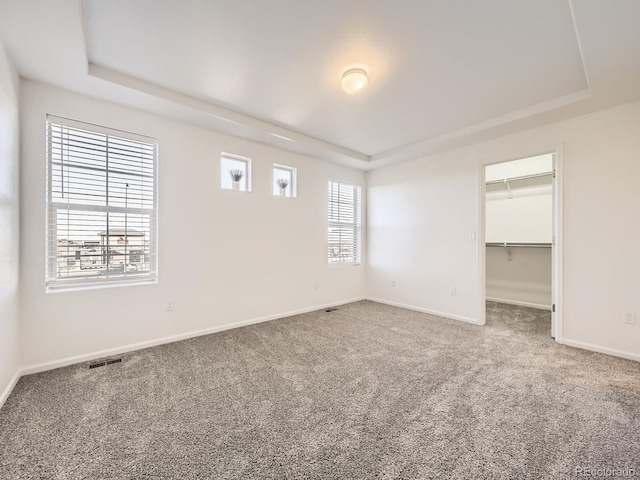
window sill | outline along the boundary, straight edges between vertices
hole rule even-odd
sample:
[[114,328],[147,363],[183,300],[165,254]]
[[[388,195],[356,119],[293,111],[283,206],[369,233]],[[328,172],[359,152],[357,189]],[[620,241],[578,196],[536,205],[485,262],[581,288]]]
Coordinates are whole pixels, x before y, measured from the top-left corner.
[[220,187],[221,190],[230,192],[245,193],[251,193],[252,191],[253,190],[248,190],[236,189],[225,187]]
[[359,262],[333,262],[335,263],[330,263],[328,264],[329,268],[352,267],[357,267],[361,265],[361,263]]
[[130,279],[119,281],[112,281],[106,280],[102,282],[95,282],[95,281],[77,284],[66,284],[63,282],[57,282],[53,285],[46,285],[45,290],[46,293],[55,293],[70,292],[121,287],[131,287],[135,286],[157,284],[159,280],[156,278],[135,280]]

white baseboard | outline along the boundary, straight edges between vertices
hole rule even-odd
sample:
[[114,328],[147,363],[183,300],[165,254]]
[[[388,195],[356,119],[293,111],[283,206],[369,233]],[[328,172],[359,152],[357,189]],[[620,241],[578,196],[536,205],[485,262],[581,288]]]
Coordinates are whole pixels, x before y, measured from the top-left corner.
[[609,348],[564,338],[562,344],[573,347],[587,350],[605,354],[617,357],[623,358],[640,362],[640,355],[629,352]]
[[14,375],[5,389],[0,396],[0,409],[2,407],[13,390],[18,381],[22,375],[21,369],[18,369]]
[[398,307],[429,314],[435,315],[437,316],[469,323],[476,325],[482,325],[482,323],[476,319],[443,312],[436,311],[424,308],[400,303],[381,299],[377,298],[369,297],[366,299],[375,302]]
[[125,353],[151,347],[232,329],[296,315],[307,313],[318,310],[363,300],[366,298],[359,297],[296,310],[232,323],[184,333],[109,349],[79,355],[26,367],[19,370],[19,376],[32,374],[93,360]]
[[486,300],[495,302],[507,304],[526,307],[546,310],[551,311],[551,306],[549,305],[538,304],[526,302],[490,297],[486,296]]
[[[325,308],[351,303],[363,300],[367,300],[460,321],[478,325],[482,325],[479,321],[470,317],[466,317],[381,299],[358,297],[283,313],[233,323],[185,333],[157,339],[99,351],[21,368],[17,371],[5,389],[0,396],[0,408],[3,406],[21,376],[41,372],[74,364],[160,345],[218,332],[319,310]],[[565,345],[636,361],[640,362],[640,355],[619,350],[599,346],[565,338],[562,342]]]

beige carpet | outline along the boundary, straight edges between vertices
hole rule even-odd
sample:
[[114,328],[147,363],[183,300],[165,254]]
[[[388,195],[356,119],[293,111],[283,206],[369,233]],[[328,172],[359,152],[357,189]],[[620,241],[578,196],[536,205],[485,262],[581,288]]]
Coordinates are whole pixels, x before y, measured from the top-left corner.
[[126,354],[122,363],[91,370],[82,364],[22,378],[0,413],[0,478],[5,479],[330,479],[417,478],[504,479],[576,478],[576,468],[611,468],[640,467],[640,364],[555,344],[550,338],[548,312],[489,303],[487,327],[479,327],[366,301],[346,305],[333,313],[315,312]]

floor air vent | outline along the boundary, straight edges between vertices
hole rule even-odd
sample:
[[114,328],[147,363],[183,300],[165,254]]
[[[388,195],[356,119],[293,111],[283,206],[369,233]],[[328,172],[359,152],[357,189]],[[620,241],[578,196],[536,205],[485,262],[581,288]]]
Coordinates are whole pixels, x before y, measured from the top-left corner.
[[122,362],[122,358],[115,358],[117,359],[112,359],[96,362],[89,364],[89,369],[94,369],[100,367],[116,364]]
[[326,313],[330,313],[338,310],[338,308],[334,307],[330,308],[328,308],[324,310]]

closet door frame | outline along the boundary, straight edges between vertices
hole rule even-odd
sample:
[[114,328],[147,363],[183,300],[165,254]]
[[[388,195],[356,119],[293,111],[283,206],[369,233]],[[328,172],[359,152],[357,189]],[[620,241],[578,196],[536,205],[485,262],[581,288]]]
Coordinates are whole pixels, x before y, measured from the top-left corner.
[[554,173],[552,183],[553,210],[552,249],[552,328],[551,335],[557,343],[563,343],[563,207],[563,170],[562,166],[563,160],[563,146],[561,143],[557,148],[525,154],[514,158],[508,158],[480,164],[478,176],[479,180],[478,243],[478,279],[479,291],[478,322],[481,326],[486,324],[486,246],[485,225],[486,191],[485,166],[491,165],[548,154],[553,154],[553,167]]
[[560,145],[555,152],[553,164],[554,165],[553,188],[553,237],[552,256],[553,260],[552,271],[552,301],[553,307],[552,311],[553,327],[552,335],[557,343],[563,343],[563,275],[563,190],[562,186],[563,174],[563,145]]

